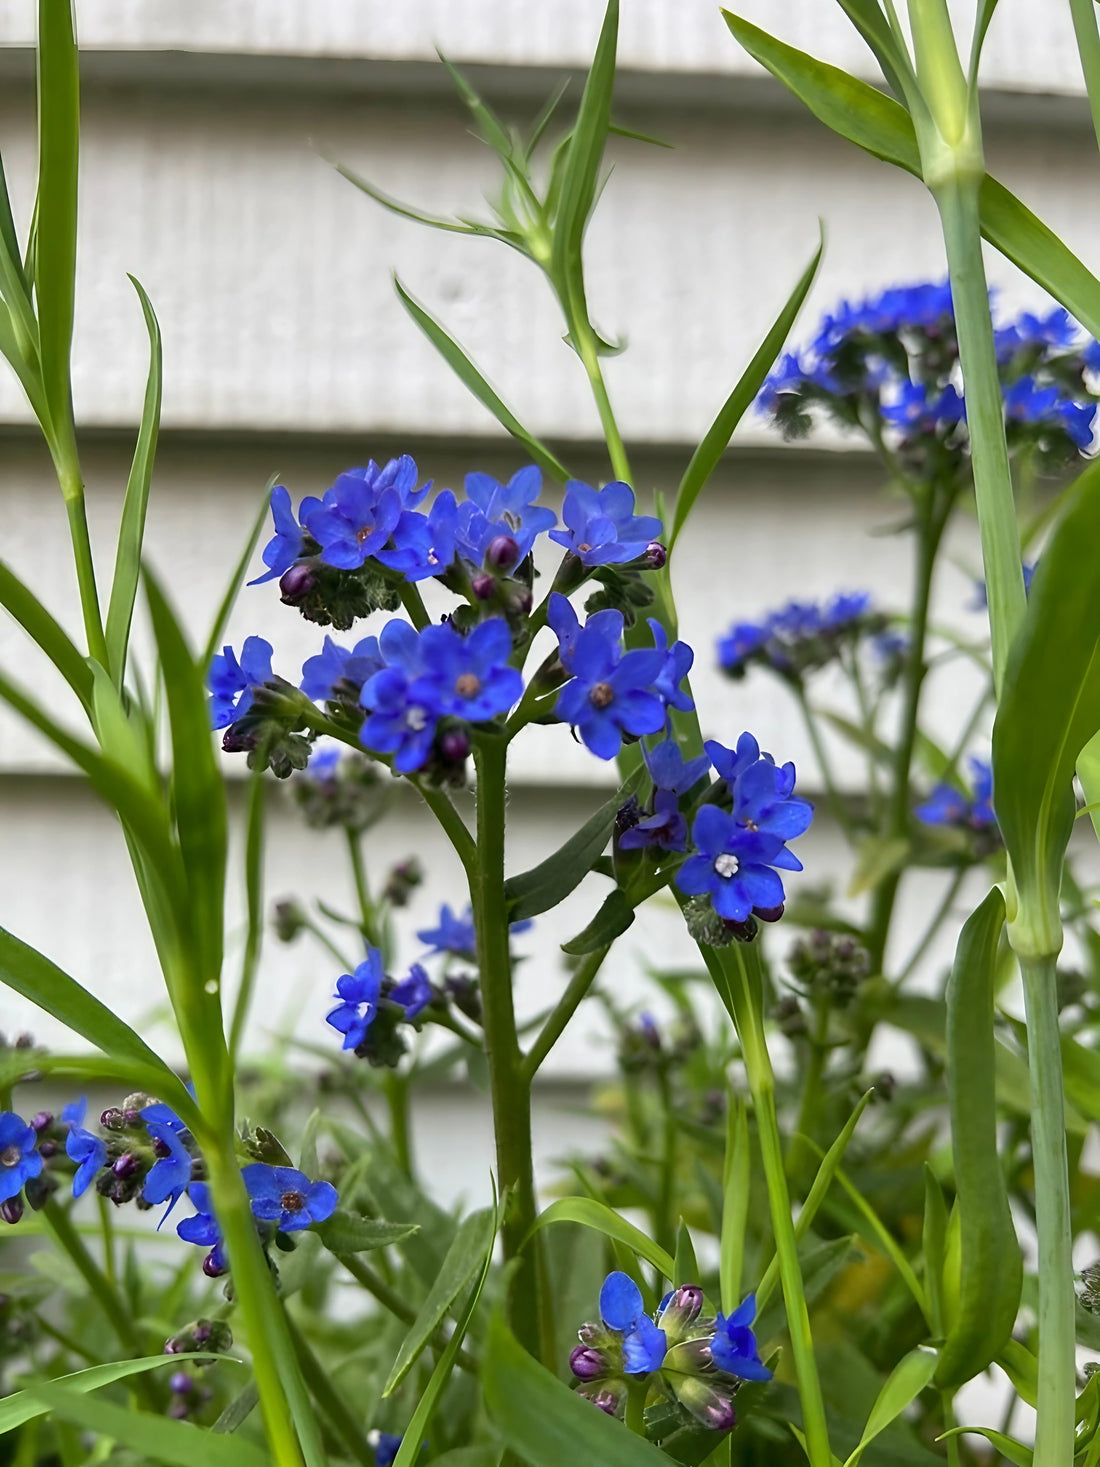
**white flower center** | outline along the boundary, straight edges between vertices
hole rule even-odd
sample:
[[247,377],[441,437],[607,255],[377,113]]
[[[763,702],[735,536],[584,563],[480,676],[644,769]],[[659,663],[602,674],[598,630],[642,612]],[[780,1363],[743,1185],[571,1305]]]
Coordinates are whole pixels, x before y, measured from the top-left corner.
[[713,864],[715,872],[721,877],[725,879],[731,878],[737,874],[740,868],[740,862],[737,856],[731,853],[723,852],[716,857]]
[[409,729],[415,732],[423,731],[427,724],[427,713],[421,706],[412,706],[407,710],[406,719],[406,724]]

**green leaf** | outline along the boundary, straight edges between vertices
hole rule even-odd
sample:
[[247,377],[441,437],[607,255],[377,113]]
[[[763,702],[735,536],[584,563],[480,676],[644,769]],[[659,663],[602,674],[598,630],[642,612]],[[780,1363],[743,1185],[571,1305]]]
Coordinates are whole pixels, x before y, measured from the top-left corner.
[[[55,445],[67,476],[79,473],[72,414],[70,360],[75,292],[79,134],[79,69],[71,0],[39,0],[37,66],[38,114],[38,222],[35,267],[35,295],[38,307],[40,352],[43,386]],[[79,478],[63,485],[67,497],[80,492]]]
[[570,139],[558,195],[549,272],[559,290],[582,319],[588,319],[584,295],[582,260],[583,237],[598,194],[600,169],[610,125],[616,58],[619,12],[618,0],[608,0],[601,31]]
[[1100,563],[1093,551],[1100,540],[1100,464],[1092,464],[1078,477],[1063,515],[1044,548],[1029,595],[1025,619],[1011,649],[993,733],[993,767],[998,819],[1011,862],[1020,904],[1012,924],[1031,952],[1056,952],[1061,944],[1059,902],[1062,862],[1074,821],[1073,772],[1079,754],[1100,728]]
[[522,1349],[498,1312],[490,1322],[482,1376],[484,1398],[490,1417],[505,1442],[528,1467],[576,1467],[580,1463],[611,1467],[668,1467],[668,1457],[656,1447],[570,1390]]
[[228,1404],[211,1427],[214,1433],[231,1433],[236,1432],[258,1404],[259,1398],[258,1386],[253,1378]]
[[927,1160],[924,1164],[925,1202],[922,1241],[925,1270],[924,1275],[929,1314],[933,1330],[938,1336],[944,1334],[944,1275],[947,1246],[948,1216],[942,1188]]
[[527,431],[490,385],[462,348],[447,332],[405,289],[395,275],[395,286],[402,303],[412,318],[463,383],[517,441],[522,444],[534,461],[555,479],[563,483],[571,477],[568,471],[545,445]]
[[1033,1467],[1034,1454],[1031,1448],[1019,1442],[1000,1431],[992,1428],[968,1426],[957,1426],[943,1433],[937,1440],[943,1440],[969,1433],[980,1435],[989,1441],[1003,1458],[1019,1467]]
[[362,1217],[339,1208],[326,1222],[314,1225],[311,1231],[315,1232],[328,1250],[338,1256],[379,1249],[405,1240],[420,1231],[416,1223],[398,1223]]
[[205,1002],[213,1022],[221,1026],[220,984],[224,936],[224,898],[227,852],[227,816],[224,784],[215,756],[207,705],[204,676],[186,642],[179,623],[151,571],[145,570],[146,593],[164,680],[173,753],[172,788],[175,823],[187,881],[191,919],[196,939],[199,971],[195,976],[203,988],[199,1003]]
[[741,377],[693,454],[679,485],[668,546],[670,554],[698,498],[725,451],[736,427],[757,396],[787,338],[818,271],[824,246],[824,236],[805,271]]
[[133,611],[139,580],[148,501],[159,432],[162,388],[162,348],[160,328],[150,300],[137,278],[129,276],[140,300],[150,343],[150,362],[141,421],[124,499],[106,627],[106,637],[109,665],[117,687],[123,686]]
[[918,1347],[907,1355],[894,1367],[883,1386],[870,1413],[867,1423],[859,1442],[845,1463],[845,1467],[856,1467],[867,1445],[897,1419],[920,1393],[930,1384],[937,1365],[937,1352],[923,1347]]
[[999,0],[979,0],[978,11],[975,21],[968,74],[969,85],[974,86],[977,82],[980,59],[986,35]]
[[279,474],[273,474],[267,481],[260,506],[239,559],[231,575],[210,631],[203,653],[200,669],[204,678],[215,654],[220,651],[228,622],[248,570],[251,559],[268,515],[272,490],[278,482]]
[[1023,1268],[997,1144],[996,1057],[994,1033],[995,993],[998,948],[1005,917],[1004,897],[995,886],[963,927],[947,989],[947,1075],[961,1251],[961,1279],[958,1314],[949,1322],[936,1379],[941,1387],[956,1388],[988,1368],[1011,1335],[1019,1307]]
[[749,1201],[751,1166],[747,1108],[743,1098],[731,1094],[728,1101],[720,1243],[720,1291],[722,1310],[728,1314],[736,1308],[740,1301]]
[[[167,1356],[163,1353],[155,1356],[98,1365],[81,1371],[58,1377],[52,1382],[72,1394],[84,1394],[166,1365],[176,1366],[177,1362],[192,1360],[208,1361],[217,1357],[206,1351],[190,1354]],[[48,1409],[33,1393],[38,1387],[33,1386],[19,1390],[0,1399],[0,1435],[6,1434],[38,1416],[44,1415]]]
[[1100,840],[1100,731],[1084,746],[1078,756],[1076,770],[1085,798],[1085,802],[1094,831]]
[[1066,1094],[1075,1107],[1090,1121],[1100,1121],[1100,1052],[1079,1043],[1066,1033],[1061,1038],[1062,1065]]
[[557,1200],[541,1212],[527,1237],[552,1224],[567,1222],[593,1229],[608,1238],[624,1245],[659,1270],[663,1277],[670,1281],[675,1277],[675,1262],[671,1255],[634,1226],[604,1204],[592,1198],[569,1197]]
[[461,1223],[437,1277],[399,1349],[382,1392],[383,1397],[389,1396],[400,1384],[437,1331],[456,1299],[469,1282],[491,1248],[496,1229],[494,1209],[488,1208],[469,1215]]
[[505,881],[505,895],[510,904],[509,920],[513,922],[540,915],[560,904],[582,881],[605,848],[613,832],[617,812],[641,784],[643,769],[633,772],[610,799],[606,802],[552,855],[535,867]]
[[263,892],[265,838],[265,798],[267,783],[262,773],[253,773],[250,781],[246,822],[245,855],[245,885],[247,909],[247,925],[240,977],[230,1030],[230,1053],[236,1058],[249,1012],[254,981],[262,947],[265,926]]
[[206,1467],[268,1467],[268,1454],[246,1439],[238,1436],[232,1438],[200,1429],[191,1423],[135,1411],[78,1392],[54,1382],[35,1385],[29,1393],[43,1402],[54,1414],[100,1436],[113,1438],[119,1443],[170,1467],[192,1467],[201,1462]]
[[499,1447],[484,1445],[458,1448],[444,1453],[433,1460],[432,1467],[498,1467],[502,1450]]
[[87,662],[62,628],[36,597],[5,563],[0,562],[0,604],[19,624],[46,655],[66,680],[86,708],[91,703],[93,675]]
[[696,1283],[702,1277],[687,1223],[681,1220],[677,1235],[677,1241],[672,1282],[675,1288],[687,1283]]
[[583,955],[608,945],[630,928],[635,918],[635,910],[623,891],[616,886],[607,896],[593,919],[576,937],[561,945],[562,951],[570,955]]
[[[462,1343],[480,1299],[491,1267],[495,1235],[495,1227],[489,1240],[478,1279],[456,1324],[455,1329],[432,1371],[428,1384],[404,1433],[393,1467],[415,1467],[437,1404],[448,1382]],[[497,1208],[495,1204],[492,1210],[495,1219]]]
[[92,720],[98,742],[104,755],[120,768],[137,778],[153,799],[157,797],[158,781],[144,729],[134,726],[141,723],[141,712],[135,707],[128,712],[107,670],[94,660],[90,660],[93,679]]
[[893,32],[877,0],[839,0],[840,5],[874,54],[885,77],[898,100],[902,102],[906,93],[905,82],[912,77],[912,64]]
[[435,229],[467,235],[479,235],[495,238],[514,247],[522,248],[508,232],[488,226],[429,214],[404,204],[383,192],[346,165],[330,160],[333,168],[347,181],[391,213]]
[[415,1218],[420,1228],[401,1241],[400,1250],[419,1279],[429,1288],[434,1283],[456,1230],[453,1218],[423,1193],[381,1146],[370,1151],[370,1159],[363,1176],[363,1183],[376,1211],[384,1216]]

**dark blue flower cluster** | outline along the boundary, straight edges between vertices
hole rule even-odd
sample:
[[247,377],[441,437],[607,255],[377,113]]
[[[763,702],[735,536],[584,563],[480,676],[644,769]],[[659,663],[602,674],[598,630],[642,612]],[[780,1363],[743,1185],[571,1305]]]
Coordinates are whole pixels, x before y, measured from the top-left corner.
[[886,617],[874,609],[869,592],[839,593],[826,602],[792,601],[756,622],[736,622],[717,643],[720,667],[732,678],[742,678],[752,664],[762,665],[796,683],[806,674],[828,665],[865,636],[878,637],[886,630]]
[[340,1001],[327,1015],[326,1022],[344,1037],[342,1049],[370,1055],[369,1032],[385,1005],[406,1022],[414,1022],[437,996],[426,971],[420,963],[412,964],[407,975],[397,982],[385,976],[381,951],[369,946],[366,960],[357,966],[353,974],[344,974],[337,981],[335,997]]
[[600,1291],[600,1321],[583,1325],[579,1332],[580,1344],[572,1351],[570,1362],[580,1393],[609,1414],[619,1414],[625,1401],[628,1379],[646,1378],[651,1392],[677,1402],[696,1420],[713,1430],[730,1431],[736,1422],[733,1400],[743,1381],[768,1382],[772,1374],[761,1361],[752,1324],[755,1317],[755,1298],[751,1295],[730,1315],[703,1316],[705,1297],[700,1287],[685,1284],[665,1295],[653,1319],[647,1314],[639,1287],[627,1274],[611,1272]]
[[[843,428],[860,430],[878,446],[887,437],[907,475],[951,482],[965,475],[968,444],[951,291],[947,282],[926,282],[904,287],[893,287],[859,302],[845,302],[825,317],[807,349],[786,355],[761,392],[757,405],[791,438],[806,435],[817,409]],[[1054,468],[1091,448],[1097,400],[1092,377],[1100,367],[1100,345],[1084,337],[1065,311],[1059,307],[1043,317],[1026,311],[995,331],[1010,447],[1032,454],[1040,468]]]
[[925,825],[964,832],[976,843],[973,855],[984,855],[997,844],[999,833],[993,805],[993,781],[991,764],[973,755],[969,760],[971,775],[971,789],[967,793],[955,785],[942,782],[935,785],[928,799],[916,807],[914,812],[918,820]]

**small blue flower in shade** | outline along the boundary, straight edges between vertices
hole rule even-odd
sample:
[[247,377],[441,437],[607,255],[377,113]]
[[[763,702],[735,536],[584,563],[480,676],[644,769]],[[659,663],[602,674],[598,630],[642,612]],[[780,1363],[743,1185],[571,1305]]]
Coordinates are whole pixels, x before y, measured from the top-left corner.
[[447,903],[440,907],[438,925],[434,928],[419,930],[416,936],[434,953],[446,953],[473,958],[476,950],[476,939],[472,913],[469,906],[460,918]]
[[1022,312],[1015,322],[995,332],[995,341],[999,360],[1006,361],[1019,351],[1035,347],[1061,349],[1072,346],[1077,339],[1078,328],[1064,308],[1059,307],[1054,309],[1045,316],[1038,316],[1030,312]]
[[993,775],[991,765],[987,762],[972,756],[969,761],[971,767],[973,803],[971,811],[971,821],[978,825],[995,825],[996,819],[992,803],[993,791]]
[[379,638],[379,644],[386,666],[368,679],[361,690],[360,701],[369,712],[359,737],[367,749],[394,755],[394,768],[401,773],[410,773],[423,766],[431,752],[438,716],[425,700],[419,685],[422,671],[421,639],[409,623],[396,619],[387,623]]
[[582,632],[586,629],[610,642],[621,642],[625,627],[623,613],[613,608],[607,608],[590,615],[583,627],[568,597],[554,591],[549,598],[547,612],[548,625],[558,639],[560,660],[567,671],[573,673],[573,656]]
[[1100,342],[1091,338],[1082,349],[1082,359],[1086,367],[1093,372],[1100,372]]
[[226,727],[245,715],[253,701],[254,689],[271,680],[273,648],[265,639],[254,636],[245,639],[239,661],[230,645],[212,658],[206,685],[211,693],[210,706],[211,725],[214,730]]
[[147,1131],[156,1144],[158,1158],[146,1176],[142,1198],[153,1206],[167,1201],[167,1207],[158,1226],[162,1226],[181,1196],[191,1183],[192,1158],[180,1138],[180,1130],[170,1123],[151,1119],[142,1111]]
[[215,1217],[209,1190],[206,1184],[196,1181],[188,1187],[188,1197],[196,1209],[196,1214],[177,1223],[176,1230],[181,1240],[212,1250],[211,1269],[216,1272],[225,1272],[224,1246],[221,1230]]
[[405,580],[413,582],[441,575],[452,564],[455,555],[458,507],[453,492],[446,490],[438,494],[427,515],[411,510],[403,510],[392,532],[392,546],[376,551],[376,559],[401,575]]
[[80,1197],[107,1161],[107,1148],[104,1140],[83,1128],[83,1122],[86,1110],[86,1099],[82,1098],[64,1107],[61,1118],[70,1127],[66,1139],[66,1155],[78,1166],[73,1179],[73,1197]]
[[668,707],[687,712],[695,707],[690,696],[679,686],[690,670],[694,660],[694,650],[685,642],[678,640],[669,645],[665,629],[658,620],[652,618],[647,620],[653,637],[655,648],[662,653],[663,663],[660,673],[653,679],[653,688]]
[[917,806],[914,812],[918,820],[925,824],[947,826],[965,823],[969,814],[970,804],[964,794],[946,783],[939,783],[933,789],[928,800]]
[[519,470],[506,486],[487,474],[479,472],[468,474],[465,480],[466,500],[459,506],[457,541],[460,554],[473,565],[482,567],[491,543],[502,536],[516,542],[509,568],[522,562],[530,553],[538,536],[556,525],[557,517],[553,510],[533,503],[541,491],[542,473],[533,465]]
[[1,1112],[0,1117],[0,1203],[8,1201],[19,1193],[26,1181],[39,1175],[43,1166],[42,1158],[36,1149],[37,1133],[13,1112]]
[[303,553],[303,532],[294,515],[288,490],[283,486],[277,485],[271,491],[270,502],[275,534],[262,551],[262,559],[269,570],[248,584],[257,585],[282,576]]
[[331,1217],[336,1208],[338,1197],[336,1189],[326,1181],[311,1182],[302,1172],[294,1168],[274,1166],[253,1162],[242,1169],[242,1175],[250,1197],[253,1215],[260,1221],[275,1223],[279,1231],[290,1232],[302,1230]]
[[356,569],[386,546],[403,511],[414,508],[428,489],[415,492],[416,464],[407,454],[380,467],[372,460],[365,468],[352,469],[340,475],[321,500],[302,501],[300,516],[305,527],[322,548],[321,560],[340,569]]
[[375,1454],[375,1467],[392,1467],[403,1440],[402,1436],[385,1432],[372,1433],[370,1440],[373,1442]]
[[1056,415],[1065,431],[1073,443],[1083,452],[1092,446],[1097,405],[1090,403],[1080,403],[1070,400],[1064,400],[1058,404]]
[[771,1379],[772,1374],[763,1364],[759,1357],[755,1335],[751,1327],[756,1313],[755,1295],[749,1295],[739,1307],[728,1317],[718,1313],[715,1333],[710,1349],[712,1360],[719,1370],[743,1380],[765,1382]]
[[993,793],[992,770],[988,762],[972,756],[969,761],[972,779],[972,793],[970,797],[945,782],[936,785],[927,801],[916,807],[914,812],[918,820],[925,824],[952,827],[962,827],[980,830],[996,826],[996,818],[993,807]]
[[768,629],[764,625],[748,622],[734,623],[726,635],[718,641],[718,653],[720,665],[725,669],[730,670],[740,667],[746,659],[764,646],[768,638]]
[[363,963],[359,964],[353,974],[344,974],[338,979],[336,996],[341,1002],[326,1015],[326,1022],[344,1036],[342,1049],[354,1050],[364,1042],[367,1032],[376,1016],[384,976],[381,951],[372,947]]
[[390,999],[404,1008],[405,1017],[408,1021],[416,1018],[433,999],[434,993],[427,972],[420,964],[415,963],[410,966],[408,975],[394,986],[389,995]]
[[586,567],[622,563],[637,559],[662,532],[662,522],[653,516],[634,516],[635,500],[633,490],[624,482],[614,481],[600,491],[580,481],[571,480],[566,483],[562,515],[567,530],[552,530],[549,538],[577,556]]
[[422,672],[413,685],[412,694],[437,717],[444,716],[460,717],[474,722],[485,721],[509,710],[523,694],[523,676],[507,662],[512,652],[512,636],[503,618],[493,618],[478,624],[465,638],[448,623],[429,627],[420,634],[420,661]]
[[774,867],[799,870],[801,865],[776,836],[747,829],[716,805],[704,805],[694,818],[692,842],[698,854],[689,857],[675,876],[676,885],[689,896],[709,895],[715,910],[726,920],[744,922],[755,906],[765,910],[781,907],[785,900],[783,884]]
[[716,773],[732,787],[741,774],[758,762],[762,758],[758,742],[752,734],[744,731],[739,738],[735,750],[730,750],[717,741],[706,741],[705,748]]
[[325,782],[335,778],[343,751],[339,744],[332,745],[319,745],[314,748],[303,776],[318,782]]
[[881,412],[883,420],[906,433],[933,433],[939,425],[953,426],[965,418],[965,406],[962,398],[950,383],[940,392],[931,395],[925,383],[904,382],[899,388],[893,401],[882,405]]
[[667,1352],[666,1334],[645,1313],[642,1297],[637,1285],[624,1273],[614,1270],[605,1281],[600,1292],[600,1313],[605,1325],[622,1336],[623,1368],[625,1374],[640,1375],[660,1369]]
[[351,651],[342,647],[326,634],[322,652],[306,660],[302,668],[301,691],[313,700],[319,702],[332,699],[336,682],[345,681],[359,688],[385,665],[380,651],[378,638],[373,636],[362,638]]
[[573,678],[561,691],[555,707],[556,716],[575,727],[585,745],[600,758],[611,760],[619,753],[624,733],[638,737],[659,732],[665,725],[666,715],[663,701],[652,686],[664,669],[666,655],[658,650],[635,649],[624,653],[620,642],[606,635],[603,627],[594,627],[591,618],[577,637],[569,653]]

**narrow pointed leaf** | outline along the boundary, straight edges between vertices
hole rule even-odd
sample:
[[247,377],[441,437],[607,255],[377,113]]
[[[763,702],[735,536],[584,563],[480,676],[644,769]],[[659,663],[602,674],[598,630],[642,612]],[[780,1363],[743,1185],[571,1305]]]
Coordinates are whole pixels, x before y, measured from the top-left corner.
[[395,287],[406,310],[464,384],[514,438],[523,445],[534,461],[555,479],[564,483],[571,475],[544,444],[527,431],[490,385],[462,348],[446,331],[405,289],[395,276]]
[[839,0],[840,5],[874,54],[885,77],[899,102],[903,102],[906,91],[905,82],[912,73],[912,65],[893,32],[878,0]]
[[845,1467],[856,1467],[867,1445],[897,1419],[920,1393],[930,1384],[937,1365],[937,1352],[924,1347],[918,1347],[907,1355],[896,1365],[884,1384],[872,1409],[860,1441],[845,1463]]
[[540,1214],[528,1236],[550,1225],[565,1222],[587,1227],[616,1242],[624,1245],[659,1270],[663,1277],[671,1281],[675,1273],[675,1262],[672,1256],[638,1229],[597,1199],[572,1197],[556,1200]]
[[321,1224],[314,1224],[312,1231],[316,1233],[325,1247],[335,1255],[347,1255],[374,1250],[404,1241],[419,1231],[418,1225],[413,1223],[396,1223],[377,1219],[361,1217],[338,1208],[333,1216]]
[[677,1235],[677,1241],[672,1282],[675,1287],[687,1284],[693,1284],[699,1281],[701,1274],[687,1222],[681,1220]]
[[0,561],[0,604],[27,633],[61,673],[85,706],[90,704],[93,682],[93,675],[88,663],[59,624],[29,589],[6,564]]
[[1016,1467],[1033,1467],[1034,1454],[1032,1449],[996,1429],[983,1427],[959,1426],[944,1432],[938,1441],[967,1434],[980,1435],[990,1442],[1001,1456]]
[[35,415],[49,439],[49,413],[40,374],[35,365],[28,362],[23,353],[12,316],[7,305],[0,301],[0,353],[8,362],[20,383]]
[[265,925],[264,916],[263,885],[264,871],[265,798],[267,783],[262,773],[254,773],[250,779],[245,838],[245,886],[247,909],[247,924],[241,968],[241,976],[235,1001],[229,1043],[231,1055],[236,1056],[241,1042],[250,1007],[255,976],[261,952]]
[[630,928],[635,918],[635,910],[627,896],[620,888],[616,887],[607,896],[592,920],[578,935],[561,945],[563,952],[573,956],[581,956],[608,945]]
[[123,685],[131,624],[139,580],[148,502],[160,424],[162,371],[162,346],[159,324],[148,296],[136,278],[129,276],[140,300],[150,343],[150,362],[141,421],[124,499],[106,626],[106,637],[109,665],[117,686]]
[[500,239],[507,243],[511,243],[504,232],[491,226],[465,220],[451,219],[429,214],[404,204],[377,188],[349,167],[339,162],[332,162],[333,168],[350,183],[388,211],[398,216],[434,229],[466,235],[479,235]]
[[720,1293],[722,1310],[728,1314],[736,1309],[741,1300],[741,1286],[749,1203],[751,1167],[747,1108],[744,1100],[731,1094],[728,1103],[727,1127],[720,1242]]
[[968,74],[969,83],[973,86],[977,81],[981,55],[987,33],[997,7],[998,0],[979,0],[978,10],[975,21]]
[[[217,1358],[206,1351],[191,1354],[167,1356],[162,1353],[155,1356],[103,1364],[56,1378],[53,1383],[72,1393],[84,1394],[166,1365],[176,1366],[176,1362],[195,1360],[209,1361]],[[0,1400],[0,1435],[14,1430],[28,1421],[45,1414],[48,1408],[31,1393],[32,1389],[18,1390]]]
[[241,554],[228,582],[213,623],[204,649],[200,669],[204,678],[215,654],[220,651],[227,626],[241,588],[244,583],[253,554],[270,510],[271,492],[277,483],[280,475],[274,474],[267,482],[258,511]]
[[822,241],[779,315],[690,460],[678,490],[668,548],[670,554],[695,503],[725,451],[736,427],[759,393],[786,340],[819,268],[824,245]]

